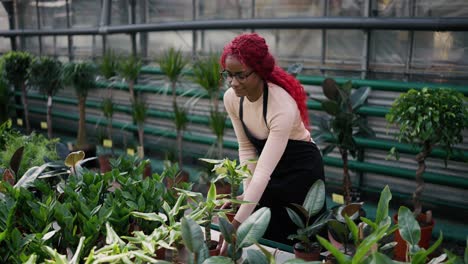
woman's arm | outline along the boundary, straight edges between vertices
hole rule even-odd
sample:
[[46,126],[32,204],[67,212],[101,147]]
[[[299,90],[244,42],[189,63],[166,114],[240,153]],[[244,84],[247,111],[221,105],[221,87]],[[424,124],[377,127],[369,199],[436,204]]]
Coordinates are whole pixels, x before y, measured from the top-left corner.
[[282,102],[282,108],[276,108],[275,111],[269,111],[268,116],[268,122],[270,130],[268,138],[258,161],[251,181],[247,189],[244,193],[244,200],[252,202],[255,204],[245,204],[241,205],[235,217],[236,220],[242,223],[253,211],[256,205],[262,196],[265,189],[270,179],[272,173],[282,156],[286,148],[293,123],[299,113],[294,102],[290,104]]
[[[239,98],[235,94],[232,89],[228,89],[225,93],[223,103],[224,101],[225,108],[231,120],[239,146],[238,152],[239,154],[239,161],[242,165],[249,160],[257,158],[256,150],[247,137],[242,126],[239,116]],[[251,178],[244,180],[243,185],[244,193],[247,189]],[[255,163],[249,163],[248,166],[249,170],[253,173],[255,170]]]

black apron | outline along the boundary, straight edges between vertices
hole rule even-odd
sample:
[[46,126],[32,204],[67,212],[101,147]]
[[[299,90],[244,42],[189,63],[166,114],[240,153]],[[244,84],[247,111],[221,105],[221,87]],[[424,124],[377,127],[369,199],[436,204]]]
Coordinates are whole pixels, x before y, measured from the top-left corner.
[[[286,206],[291,208],[291,203],[295,203],[302,205],[307,193],[314,182],[318,179],[324,180],[324,171],[322,157],[320,152],[315,143],[290,139],[282,156],[271,175],[270,180],[256,208],[267,207],[271,208],[271,219],[267,230],[263,238],[289,245],[293,245],[295,241],[287,239],[288,235],[296,234],[298,228],[292,221],[286,211]],[[267,139],[256,139],[250,132],[243,121],[243,105],[244,97],[240,98],[239,116],[246,135],[255,148],[259,157],[265,145]],[[267,82],[264,82],[263,101],[263,116],[266,125],[268,94],[268,87]],[[326,206],[321,210],[324,211]]]

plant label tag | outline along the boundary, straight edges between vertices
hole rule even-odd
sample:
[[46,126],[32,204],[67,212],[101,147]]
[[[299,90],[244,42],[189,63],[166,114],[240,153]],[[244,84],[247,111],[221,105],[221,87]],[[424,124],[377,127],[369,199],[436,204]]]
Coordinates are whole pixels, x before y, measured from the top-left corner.
[[104,139],[103,142],[103,146],[107,148],[112,148],[112,140],[108,139]]
[[40,125],[41,129],[45,129],[43,130],[47,129],[47,122],[41,122]]
[[23,120],[21,118],[17,118],[17,125],[19,126],[23,126]]
[[344,204],[344,196],[339,194],[333,193],[332,194],[332,201],[339,204]]
[[69,151],[73,151],[73,143],[71,142],[67,142],[67,146]]
[[134,156],[135,154],[135,152],[133,148],[127,148],[127,154],[131,156]]

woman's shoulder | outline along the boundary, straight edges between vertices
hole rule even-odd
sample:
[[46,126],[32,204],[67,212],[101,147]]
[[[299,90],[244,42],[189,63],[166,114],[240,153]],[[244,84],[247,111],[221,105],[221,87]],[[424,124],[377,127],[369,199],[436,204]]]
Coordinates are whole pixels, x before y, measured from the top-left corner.
[[276,101],[283,103],[291,103],[295,104],[295,102],[291,95],[283,88],[273,83],[269,83],[269,97]]
[[237,96],[232,88],[229,88],[229,89],[225,91],[223,98],[224,105],[227,107],[233,107],[239,103],[239,97]]

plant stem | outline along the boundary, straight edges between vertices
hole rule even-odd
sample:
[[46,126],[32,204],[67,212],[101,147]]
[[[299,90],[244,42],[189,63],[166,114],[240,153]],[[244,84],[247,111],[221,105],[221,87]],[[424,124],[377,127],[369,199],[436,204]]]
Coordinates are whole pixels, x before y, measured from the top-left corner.
[[51,139],[52,139],[52,120],[51,116],[52,102],[52,95],[50,94],[48,95],[47,112],[47,117],[46,115],[47,120],[48,138]]
[[86,117],[85,106],[86,97],[82,96],[79,96],[79,125],[77,143],[77,147],[81,147],[85,145],[86,143],[86,125],[85,121]]
[[24,113],[26,128],[27,133],[29,134],[31,129],[30,126],[29,118],[28,103],[27,96],[26,85],[23,81],[22,85],[21,83],[22,97],[24,109]]
[[348,150],[344,148],[339,148],[343,163],[343,194],[345,199],[345,203],[346,205],[350,204],[351,200],[350,192],[351,184],[351,183],[348,166]]
[[416,172],[416,184],[417,184],[415,192],[413,193],[414,215],[417,217],[422,211],[422,204],[420,200],[421,195],[424,189],[424,185],[423,172],[424,174],[426,168],[425,161],[426,157],[430,154],[432,150],[432,146],[430,142],[425,140],[422,151],[416,155],[416,160],[418,163],[418,168]]

